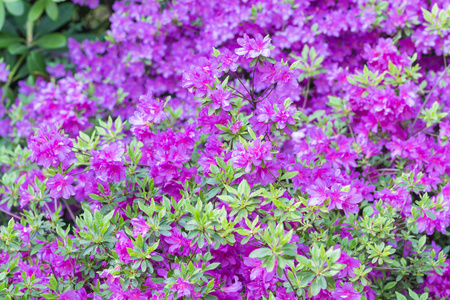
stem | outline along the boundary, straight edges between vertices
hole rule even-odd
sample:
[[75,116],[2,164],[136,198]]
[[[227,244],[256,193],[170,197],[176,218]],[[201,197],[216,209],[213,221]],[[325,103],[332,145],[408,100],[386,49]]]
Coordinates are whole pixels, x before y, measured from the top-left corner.
[[72,220],[75,221],[76,219],[76,218],[66,199],[62,198],[65,205],[67,209]]
[[305,97],[302,107],[304,109],[305,109],[308,97],[310,85],[310,77],[308,77],[307,86]]
[[169,269],[172,269],[170,260],[165,250],[163,245],[160,245],[163,247],[161,247],[163,252],[167,259],[169,265]]
[[[348,127],[350,131],[351,136],[355,144],[356,144],[356,141],[352,127],[350,124],[349,122]],[[349,121],[350,123],[350,120]]]
[[250,96],[251,96],[251,94],[244,84],[242,82],[235,72],[233,72],[233,73],[241,84]]
[[275,88],[276,86],[276,85],[275,83],[273,87],[268,94],[263,98],[259,101],[261,101],[267,98],[272,92]]
[[439,77],[436,82],[427,96],[418,113],[412,124],[411,128],[414,128],[414,126],[418,119],[420,113],[427,103],[436,87],[437,87],[439,83],[442,79],[446,73],[449,67],[447,66]]
[[260,97],[264,96],[265,93],[269,90],[270,90],[270,87],[271,89],[274,84],[271,84],[267,89],[263,91],[263,92],[260,96]]
[[29,47],[33,40],[33,28],[34,22],[32,21],[27,21],[26,24],[26,39],[27,47],[28,45]]
[[[50,208],[46,202],[44,200],[43,202],[48,211],[49,215],[52,215],[51,209]],[[55,210],[56,212],[56,207]]]
[[26,53],[24,54],[21,55],[21,56],[18,60],[9,74],[8,79],[4,86],[4,91],[1,100],[2,104],[4,100],[5,99],[6,93],[8,89],[12,82],[12,80],[15,74],[19,68],[21,64],[25,58],[26,57]]
[[287,188],[284,185],[270,170],[266,167],[264,168],[276,179],[277,183],[279,183],[286,191],[289,195],[290,197],[294,199],[294,198]]
[[11,212],[9,212],[1,208],[0,207],[0,211],[6,214],[7,215],[8,215],[17,219],[20,220],[21,218],[20,216]]
[[[254,83],[255,79],[256,68],[258,63],[259,63],[259,57],[258,60],[255,65],[254,68],[252,79],[252,89],[250,89],[254,92],[252,93],[255,93]],[[253,98],[253,94],[250,96],[252,96],[252,100],[254,100]]]
[[294,288],[294,287],[287,274],[286,270],[284,269],[283,271],[285,276],[289,283],[297,299],[300,299],[297,294],[295,289]]
[[196,252],[198,248],[198,242],[196,246],[196,247],[189,260],[187,264],[188,266],[189,264],[192,260],[195,255]]
[[399,172],[400,170],[392,168],[382,168],[380,169],[376,169],[369,172],[368,172],[366,176],[367,176],[375,172],[388,171],[390,171]]

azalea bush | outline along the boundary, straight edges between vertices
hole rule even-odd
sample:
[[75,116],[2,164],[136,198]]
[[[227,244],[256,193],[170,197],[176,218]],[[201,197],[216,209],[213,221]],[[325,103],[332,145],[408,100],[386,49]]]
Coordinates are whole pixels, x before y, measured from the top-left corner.
[[[445,1],[263,1],[135,1],[55,3],[41,0],[32,3],[3,1],[7,29],[20,25],[13,14],[28,16],[24,42],[19,31],[0,36],[6,59],[0,62],[1,102],[0,109],[0,296],[4,299],[138,300],[151,299],[265,299],[275,300],[363,299],[447,299],[450,295],[450,239],[446,229],[450,224],[450,72],[446,62],[450,51],[450,5]],[[33,32],[63,15],[68,15],[43,44]],[[91,25],[93,12],[107,14],[113,12],[105,24]],[[21,15],[10,7],[23,7]]]

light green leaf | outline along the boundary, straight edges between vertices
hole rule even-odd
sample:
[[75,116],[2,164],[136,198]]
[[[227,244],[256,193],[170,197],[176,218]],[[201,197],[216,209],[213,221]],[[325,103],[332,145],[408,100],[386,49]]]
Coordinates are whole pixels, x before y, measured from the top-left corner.
[[28,13],[28,20],[33,22],[37,20],[42,14],[44,9],[45,0],[39,0],[33,4],[30,9]]
[[5,5],[9,13],[15,16],[21,16],[24,12],[24,5],[22,1],[17,1],[15,2],[5,2]]

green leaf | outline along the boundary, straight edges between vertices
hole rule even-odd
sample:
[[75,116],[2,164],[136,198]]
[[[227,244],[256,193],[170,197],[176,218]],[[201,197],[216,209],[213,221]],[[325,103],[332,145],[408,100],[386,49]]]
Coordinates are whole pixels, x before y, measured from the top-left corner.
[[300,172],[297,171],[293,171],[295,172],[288,172],[284,173],[282,177],[281,176],[281,180],[290,179],[294,177]]
[[56,21],[58,18],[58,8],[55,2],[52,1],[54,0],[47,0],[47,2],[45,8],[46,14],[54,21]]
[[0,30],[2,29],[5,21],[5,8],[3,2],[0,1]]
[[[11,45],[17,43],[21,41],[21,38],[18,37],[7,33],[0,33],[0,48],[6,48]],[[0,5],[1,7],[1,3]]]
[[30,74],[36,73],[41,74],[46,74],[44,58],[42,54],[41,53],[36,51],[32,51],[27,57],[27,66]]
[[220,51],[213,47],[213,54],[216,58],[217,57],[220,55]]
[[50,288],[54,291],[56,291],[58,284],[58,282],[56,278],[53,274],[51,274],[50,279]]
[[256,138],[255,132],[250,128],[252,127],[248,127],[248,131],[250,135],[252,138],[253,139],[255,140]]
[[248,256],[251,258],[262,258],[268,256],[272,254],[272,250],[269,248],[260,248],[255,250]]
[[394,281],[393,282],[389,282],[388,285],[387,283],[384,289],[386,290],[391,289],[398,283]]
[[38,252],[45,244],[43,243],[41,244],[39,244],[33,247],[30,253],[31,256]]
[[24,12],[24,5],[22,1],[16,1],[14,2],[5,2],[5,5],[9,13],[15,16],[21,16]]
[[28,51],[28,47],[25,45],[20,43],[16,43],[9,46],[8,47],[8,52],[14,55],[21,54],[23,54],[27,52]]
[[429,211],[425,211],[425,213],[430,219],[435,220],[436,220],[436,216],[431,212]]
[[419,248],[421,248],[425,245],[426,241],[426,237],[425,235],[423,236],[419,239]]
[[316,278],[312,283],[310,286],[309,291],[309,296],[315,296],[320,293],[321,287],[319,278]]
[[36,45],[40,46],[45,49],[56,49],[60,48],[65,47],[67,43],[67,39],[66,36],[60,33],[51,33],[43,36],[36,41]]
[[74,5],[71,3],[64,3],[58,6],[58,19],[55,21],[51,20],[47,15],[41,20],[36,28],[36,35],[40,35],[56,31],[58,29],[65,24],[71,20],[74,12]]
[[271,57],[265,57],[265,60],[273,64],[276,64],[276,60]]
[[44,9],[45,0],[39,0],[33,4],[30,9],[28,13],[28,20],[33,22],[37,20],[42,14]]
[[397,297],[396,299],[399,300],[407,300],[407,298],[403,295],[398,292],[395,292]]

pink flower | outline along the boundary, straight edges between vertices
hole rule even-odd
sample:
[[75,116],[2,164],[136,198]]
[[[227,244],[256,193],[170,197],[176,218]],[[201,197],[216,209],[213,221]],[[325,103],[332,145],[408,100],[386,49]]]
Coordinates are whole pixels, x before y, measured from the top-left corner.
[[236,168],[245,168],[245,172],[250,172],[252,168],[252,158],[250,154],[241,143],[238,143],[235,150],[233,150],[232,155],[232,159],[233,163]]
[[63,177],[64,176],[59,173],[57,173],[54,177],[48,180],[46,184],[47,186],[50,190],[50,196],[53,198],[57,199],[63,197],[64,199],[68,199],[73,195],[76,193],[72,184],[74,182],[74,178],[72,176],[68,175]]
[[129,120],[136,123],[138,119],[146,120],[144,122],[159,124],[167,118],[166,114],[164,111],[164,102],[159,99],[154,98],[151,92],[150,92],[145,95],[140,96],[139,103],[137,108],[139,112],[133,120]]
[[237,122],[233,123],[230,127],[230,129],[232,133],[236,133],[239,132],[240,128],[243,126],[243,122],[239,120]]
[[314,184],[310,187],[306,189],[306,192],[311,196],[308,200],[308,205],[313,206],[318,206],[322,205],[329,196],[328,193],[329,193],[329,189],[325,186],[325,182],[319,179],[317,179]]
[[236,71],[238,66],[236,62],[238,60],[238,56],[231,52],[229,49],[225,48],[226,49],[221,49],[221,54],[216,58],[222,63],[221,67],[222,71],[227,72],[225,71],[231,70],[229,71],[235,72]]
[[148,298],[148,296],[146,294],[142,293],[140,289],[138,288],[136,288],[131,291],[127,291],[126,294],[128,298],[126,299],[131,300],[147,300]]
[[252,161],[255,166],[259,166],[260,165],[262,160],[267,161],[273,160],[272,159],[272,153],[270,153],[270,150],[272,150],[272,144],[271,142],[267,142],[261,143],[261,139],[257,137],[257,139],[253,141],[252,145],[249,145],[248,149],[248,153],[251,155]]
[[213,102],[211,105],[214,110],[221,108],[225,111],[229,111],[233,108],[230,104],[231,92],[224,90],[223,91],[222,85],[219,84],[216,90],[211,91],[210,97]]
[[271,116],[271,120],[277,123],[277,127],[280,129],[284,129],[285,128],[287,124],[293,125],[295,124],[295,120],[293,116],[296,112],[296,108],[292,106],[287,109],[284,109],[284,107],[282,107]]
[[360,261],[347,255],[344,251],[341,252],[341,256],[338,260],[337,263],[345,264],[346,266],[345,268],[341,270],[338,276],[339,278],[343,278],[348,276],[351,277],[355,276],[354,272],[353,271],[354,268],[358,268],[361,264]]
[[31,138],[29,146],[32,151],[31,156],[31,161],[36,161],[37,165],[41,165],[45,168],[49,168],[51,166],[58,167],[61,162],[64,166],[69,164],[70,159],[74,156],[71,148],[73,145],[72,140],[67,137],[61,135],[55,125],[47,127],[45,126],[40,127],[37,134]]
[[147,224],[145,220],[142,216],[143,215],[138,215],[138,218],[135,218],[131,219],[130,223],[134,226],[133,232],[133,236],[136,237],[140,234],[143,237],[147,234],[150,229],[151,228],[149,224]]
[[249,58],[254,58],[260,56],[269,57],[270,55],[270,44],[271,40],[268,36],[264,37],[264,39],[262,35],[258,33],[255,37],[255,39],[251,39],[250,41],[250,45],[251,49],[248,54]]
[[124,153],[124,149],[122,143],[116,142],[117,143],[110,144],[106,146],[100,151],[93,150],[92,153],[91,165],[92,169],[96,172],[97,178],[107,182],[119,182],[126,179],[126,168],[123,163],[122,156]]
[[270,57],[270,44],[271,40],[268,36],[264,37],[258,33],[254,39],[250,39],[248,35],[244,34],[243,38],[238,38],[237,43],[242,47],[235,50],[235,53],[246,58],[255,58],[261,55],[261,56]]
[[249,58],[248,57],[249,52],[252,50],[250,43],[250,39],[248,35],[244,33],[243,38],[238,38],[237,41],[237,43],[242,47],[235,50],[235,53],[240,56],[244,56],[245,58]]
[[190,240],[188,239],[181,233],[175,228],[174,229],[173,227],[171,236],[165,237],[163,237],[164,241],[170,245],[168,252],[174,254],[188,255],[190,252]]
[[339,299],[346,300],[358,300],[362,297],[361,296],[357,291],[353,289],[351,283],[345,283],[343,287],[338,287],[332,294],[335,300],[341,300]]
[[189,297],[194,293],[194,287],[189,281],[185,280],[180,277],[178,277],[175,284],[172,286],[170,290],[177,293],[177,297],[179,298],[184,296]]
[[9,73],[9,69],[7,69],[7,64],[3,62],[1,62],[0,65],[0,81],[5,82],[9,81],[8,80]]

